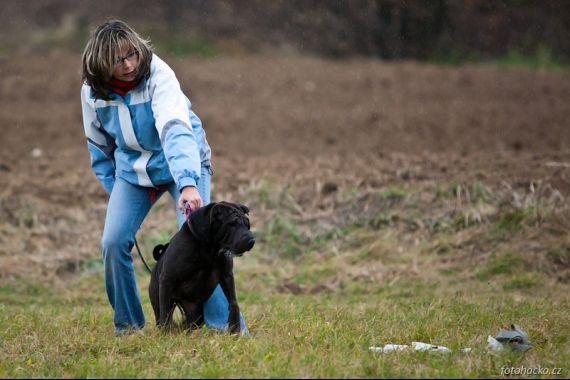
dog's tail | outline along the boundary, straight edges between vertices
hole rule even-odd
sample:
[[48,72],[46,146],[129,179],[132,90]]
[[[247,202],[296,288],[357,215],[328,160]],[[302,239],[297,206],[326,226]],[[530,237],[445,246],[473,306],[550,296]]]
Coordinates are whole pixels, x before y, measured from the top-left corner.
[[164,245],[160,244],[156,246],[155,247],[153,250],[153,256],[156,261],[158,261],[161,256],[163,255],[167,248],[169,244],[170,243],[168,243]]

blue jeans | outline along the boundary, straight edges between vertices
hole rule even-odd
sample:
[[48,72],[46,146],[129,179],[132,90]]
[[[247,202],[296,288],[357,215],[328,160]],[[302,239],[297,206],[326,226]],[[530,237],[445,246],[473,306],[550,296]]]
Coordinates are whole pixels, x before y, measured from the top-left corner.
[[[144,327],[145,320],[140,297],[137,287],[131,251],[134,245],[135,235],[155,201],[160,197],[161,193],[157,191],[153,200],[150,188],[133,185],[117,177],[110,196],[102,239],[102,247],[105,282],[108,299],[114,311],[114,322],[116,335],[120,335],[132,329],[140,329]],[[219,284],[212,295],[204,304],[204,319],[207,327],[224,331],[227,330],[229,312],[228,307],[228,302]],[[202,167],[201,176],[198,185],[198,190],[205,205],[210,202],[210,174],[209,167]],[[186,222],[185,215],[178,210],[177,205],[180,193],[173,182],[167,190],[175,201],[176,214],[179,227]],[[241,330],[244,335],[249,335],[243,316],[240,315]]]

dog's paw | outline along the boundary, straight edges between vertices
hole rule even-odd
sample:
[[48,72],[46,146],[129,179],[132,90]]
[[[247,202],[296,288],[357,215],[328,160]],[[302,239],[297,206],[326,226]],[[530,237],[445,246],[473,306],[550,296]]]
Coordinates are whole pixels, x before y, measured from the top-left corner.
[[240,325],[240,316],[239,311],[238,311],[234,313],[230,313],[230,315],[228,319],[228,328],[231,334],[239,334],[241,330]]
[[230,325],[230,329],[229,329],[231,334],[239,334],[241,331],[240,323],[239,322],[236,324]]

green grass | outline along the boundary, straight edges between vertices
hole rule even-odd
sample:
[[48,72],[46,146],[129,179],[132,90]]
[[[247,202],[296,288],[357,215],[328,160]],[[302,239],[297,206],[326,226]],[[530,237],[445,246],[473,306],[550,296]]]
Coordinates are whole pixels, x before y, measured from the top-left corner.
[[496,227],[498,231],[507,232],[512,232],[520,230],[524,221],[528,217],[529,213],[527,210],[521,209],[505,212],[500,218],[497,223]]
[[513,68],[526,68],[548,70],[559,70],[568,68],[568,63],[555,56],[551,50],[545,46],[538,46],[535,51],[529,54],[516,49],[512,49],[503,57],[498,60],[498,64],[500,67]]
[[[325,228],[315,220],[297,221],[288,202],[295,201],[295,191],[262,181],[246,194],[245,203],[257,210],[255,228],[258,238],[253,250],[235,261],[236,285],[239,302],[252,336],[239,337],[204,329],[163,333],[156,328],[147,292],[149,278],[135,254],[138,284],[148,325],[142,333],[118,338],[113,334],[112,311],[106,297],[99,255],[83,263],[81,272],[56,282],[17,278],[0,278],[0,376],[4,378],[85,378],[379,378],[386,377],[411,378],[499,378],[503,367],[562,368],[562,377],[567,377],[570,366],[570,328],[568,283],[553,276],[568,265],[569,251],[558,235],[548,229],[549,203],[544,203],[544,225],[533,223],[529,210],[500,205],[505,199],[481,183],[429,184],[423,189],[405,188],[396,184],[369,194],[356,187],[350,188],[336,214],[329,217]],[[523,355],[487,350],[487,336],[495,336],[500,328],[515,322],[528,332],[535,348]],[[443,345],[454,350],[450,355],[421,352],[373,353],[368,347],[389,344],[409,344],[414,341]],[[139,235],[144,257],[153,265],[151,253],[155,244],[165,242],[176,226],[158,223]],[[480,204],[495,206],[480,214],[486,216],[468,228],[453,222]],[[158,207],[152,219],[160,220],[172,210]],[[459,352],[464,346],[474,349],[469,353]],[[423,199],[418,194],[429,191],[433,192]]]
[[220,56],[222,52],[217,48],[216,44],[194,33],[190,33],[186,31],[179,31],[175,30],[171,31],[159,29],[145,29],[144,32],[151,37],[151,42],[158,52],[169,53],[167,54],[181,57],[196,56],[204,58],[214,58]]
[[[547,366],[568,368],[570,353],[566,345],[570,323],[567,316],[568,300],[526,297],[521,300],[505,294],[466,293],[450,297],[435,297],[437,284],[405,283],[397,287],[381,287],[382,292],[362,294],[348,290],[335,294],[293,295],[276,293],[272,291],[240,292],[241,305],[252,334],[249,338],[217,333],[208,330],[159,332],[150,319],[144,333],[118,338],[113,336],[111,310],[105,299],[101,279],[96,275],[86,275],[66,287],[55,290],[21,282],[14,288],[0,289],[0,323],[1,327],[0,376],[7,378],[67,377],[146,378],[218,378],[227,377],[274,378],[308,377],[312,378],[447,377],[498,377],[502,366]],[[508,353],[490,353],[486,347],[486,335],[495,335],[501,325],[512,322],[524,326],[535,343],[534,349],[522,357]],[[409,344],[414,340],[447,346],[455,351],[450,355],[410,352],[383,354],[370,352],[369,347],[388,343]],[[145,289],[147,285],[141,285],[146,315],[152,315]],[[472,353],[459,353],[462,347],[472,347]],[[247,275],[240,273],[238,284],[247,281]],[[146,284],[149,279],[139,275],[139,283]]]
[[382,191],[381,196],[386,199],[393,200],[398,200],[402,199],[406,196],[407,192],[406,189],[401,186],[393,185],[387,187]]
[[481,280],[486,280],[494,276],[498,276],[508,274],[514,274],[524,269],[524,262],[521,257],[508,253],[504,255],[499,255],[492,253],[487,261],[486,266],[481,270],[477,273],[477,277]]
[[452,66],[456,66],[466,64],[490,64],[501,68],[510,69],[519,69],[546,70],[550,71],[555,70],[568,70],[570,63],[568,60],[558,56],[548,46],[540,45],[533,50],[518,48],[512,48],[505,54],[490,60],[484,58],[476,52],[463,51],[459,50],[451,51],[439,51],[428,58],[428,61],[439,65]]

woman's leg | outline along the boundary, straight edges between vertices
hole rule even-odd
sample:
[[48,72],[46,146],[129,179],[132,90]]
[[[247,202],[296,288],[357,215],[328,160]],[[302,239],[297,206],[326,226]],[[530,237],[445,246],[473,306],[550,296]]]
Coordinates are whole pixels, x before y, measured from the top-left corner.
[[[204,304],[204,320],[207,327],[209,328],[226,331],[228,327],[229,308],[229,304],[222,290],[220,285],[218,285],[209,299]],[[209,167],[202,167],[200,179],[198,183],[198,190],[205,206],[210,203],[211,176]],[[177,214],[177,218],[179,226],[186,222],[185,215],[179,211],[177,205],[178,203],[179,193],[174,184],[168,189],[175,201],[175,205]],[[240,325],[242,334],[249,336],[249,332],[242,314],[240,312]]]
[[135,235],[151,207],[148,189],[143,187],[133,185],[117,177],[108,204],[102,242],[103,259],[106,289],[109,301],[114,310],[114,322],[116,335],[120,335],[131,329],[141,329],[145,324],[145,319],[137,286],[131,252],[134,242]]

